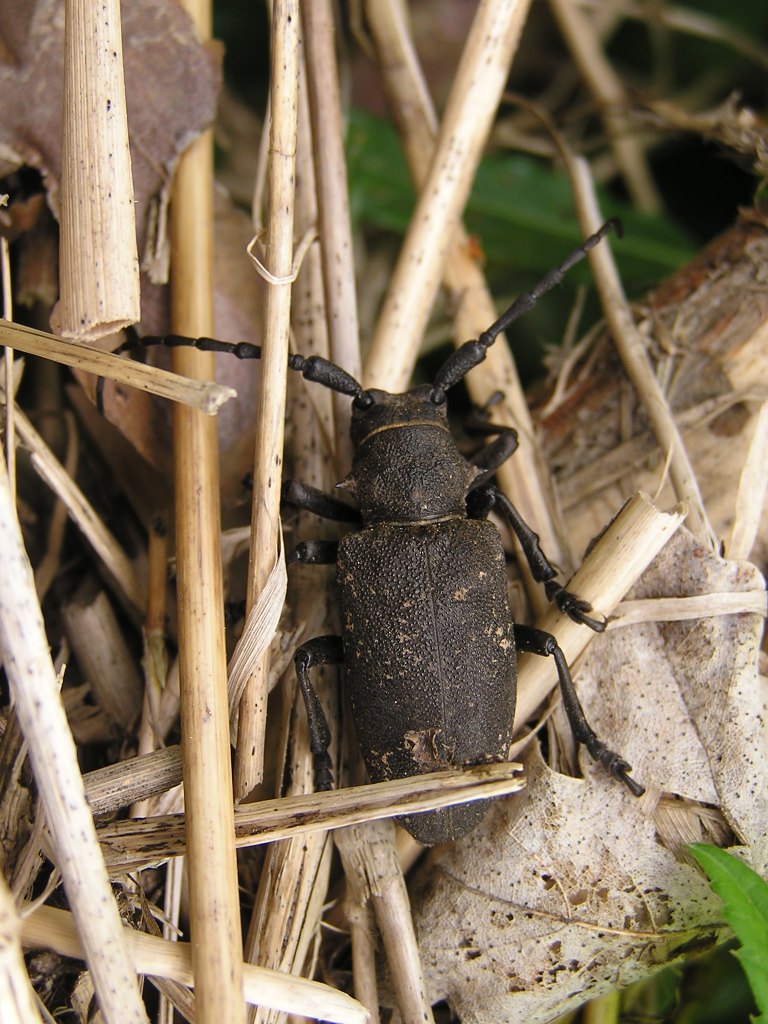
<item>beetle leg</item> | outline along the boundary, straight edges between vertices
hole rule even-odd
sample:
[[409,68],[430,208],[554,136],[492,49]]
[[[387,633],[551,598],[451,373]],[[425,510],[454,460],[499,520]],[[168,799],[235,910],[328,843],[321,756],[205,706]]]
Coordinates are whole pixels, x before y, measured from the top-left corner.
[[529,652],[542,656],[552,656],[555,662],[565,710],[575,741],[584,745],[592,757],[616,778],[623,782],[635,796],[641,796],[645,791],[643,787],[628,775],[632,767],[617,753],[608,749],[597,736],[587,720],[578,696],[564,655],[554,636],[544,631],[529,626],[514,624],[513,630],[516,647],[521,652]]
[[334,496],[296,480],[285,480],[282,485],[281,502],[311,512],[323,518],[339,521],[361,524],[361,517],[359,511]]
[[562,613],[567,615],[574,621],[587,626],[597,632],[603,632],[607,623],[587,615],[592,608],[588,602],[567,590],[553,578],[558,573],[541,549],[539,537],[525,521],[511,501],[495,484],[485,483],[476,489],[472,489],[467,496],[467,513],[470,518],[478,519],[486,517],[491,510],[495,509],[514,531],[519,540],[533,577],[536,581],[544,584],[547,597],[555,602]]
[[494,441],[482,448],[471,460],[472,464],[483,472],[473,482],[472,490],[487,483],[497,470],[514,452],[518,446],[518,434],[513,428],[507,428],[495,427],[494,432],[499,433]]
[[310,735],[310,748],[314,758],[315,785],[317,790],[328,790],[333,788],[333,774],[331,761],[328,751],[331,739],[330,728],[319,698],[309,679],[309,669],[321,665],[332,665],[341,664],[343,660],[342,638],[335,635],[325,635],[307,641],[298,648],[293,656],[299,686],[305,703]]

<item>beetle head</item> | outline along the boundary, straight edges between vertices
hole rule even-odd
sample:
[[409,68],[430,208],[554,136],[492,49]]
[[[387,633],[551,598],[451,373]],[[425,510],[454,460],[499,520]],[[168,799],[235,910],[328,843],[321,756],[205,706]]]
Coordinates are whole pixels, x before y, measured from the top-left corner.
[[354,401],[351,431],[355,452],[352,471],[341,486],[356,498],[365,522],[417,522],[437,520],[445,517],[465,514],[465,494],[480,471],[461,456],[449,429],[445,403],[435,403],[432,398],[432,387],[424,384],[403,394],[396,394],[375,390],[364,392],[370,400],[365,408]]

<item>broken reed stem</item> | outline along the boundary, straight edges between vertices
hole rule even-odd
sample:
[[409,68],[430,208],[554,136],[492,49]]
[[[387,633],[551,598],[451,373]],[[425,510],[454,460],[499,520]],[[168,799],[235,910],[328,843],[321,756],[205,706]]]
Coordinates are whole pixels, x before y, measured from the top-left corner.
[[0,872],[0,1007],[2,1007],[4,1024],[40,1024],[41,1020],[38,1001],[30,981],[21,944],[22,927],[13,896],[8,887],[2,872]]
[[142,703],[142,684],[133,653],[129,649],[111,603],[104,591],[92,576],[87,576],[70,600],[62,607],[62,618],[66,634],[84,678],[90,681],[94,701],[118,727],[122,735],[130,735],[138,720]]
[[60,244],[61,296],[50,320],[56,331],[67,336],[92,339],[114,332],[140,319],[139,271],[122,55],[120,0],[103,0],[97,5],[87,0],[65,0],[64,87],[64,112],[60,210],[61,240]]
[[182,782],[182,760],[180,747],[175,745],[162,748],[86,773],[83,778],[87,800],[95,816],[111,814],[119,809],[171,789]]
[[[341,107],[334,33],[333,8],[330,0],[313,0],[302,5],[302,18],[316,180],[326,313],[330,343],[330,358],[357,379],[361,377],[361,364],[354,262],[344,144],[345,133]],[[349,397],[333,393],[337,467],[340,478],[348,471],[352,455],[349,427],[351,413]]]
[[[286,385],[292,284],[294,204],[299,61],[298,54],[299,13],[297,0],[275,0],[272,9],[272,24],[270,102],[271,114],[269,165],[269,196],[264,263],[271,274],[286,280],[269,284],[266,293],[265,325],[261,362],[261,377],[256,416],[256,445],[253,479],[252,527],[247,602],[249,611],[269,577],[279,553],[280,497],[282,474]],[[267,648],[253,665],[240,702],[235,769],[235,799],[244,799],[262,779],[267,699],[269,688],[269,652]]]
[[406,886],[395,850],[393,822],[378,821],[342,830],[337,834],[336,841],[343,863],[346,877],[353,879],[363,901],[367,901],[373,909],[381,936],[403,1024],[429,1024],[434,1021],[423,972]]
[[[245,964],[241,968],[244,979],[244,997],[248,1002],[303,1016],[345,1024],[365,1024],[365,1010],[359,1003],[332,986]],[[129,954],[127,962],[135,966],[136,973],[171,978],[186,986],[195,985],[197,977],[192,968],[194,956],[192,943],[171,942],[124,927],[122,936]],[[83,958],[83,949],[72,915],[63,910],[44,906],[37,909],[22,921],[22,937],[24,945],[33,948],[51,949],[66,957]],[[196,990],[196,1020],[200,1020],[198,998],[200,993]],[[120,1024],[126,1024],[128,1017],[117,1018]],[[222,1017],[219,1024],[230,1024],[229,1020]]]
[[753,591],[721,591],[683,598],[659,598],[621,601],[607,627],[611,630],[646,622],[662,622],[689,621],[728,615],[749,614],[768,615],[768,597],[765,588]]
[[237,395],[233,388],[211,381],[191,380],[166,370],[115,356],[79,342],[65,340],[48,333],[0,320],[0,342],[21,351],[63,364],[169,400],[196,408],[210,415],[214,415],[224,403]]
[[[377,939],[375,935],[373,914],[368,899],[368,893],[359,875],[355,872],[350,872],[346,877],[346,891],[343,904],[343,911],[349,930],[352,958],[352,973],[355,997],[365,1006],[370,1015],[369,1024],[379,1024],[380,1019],[378,1011],[378,991],[376,979],[376,955]],[[338,830],[342,835],[344,830]]]
[[[198,1024],[244,1024],[240,911],[233,833],[234,816],[229,741],[223,587],[221,566],[219,470],[215,421],[183,406],[174,406],[174,446],[181,727],[184,772],[190,921]],[[213,142],[210,130],[195,140],[181,156],[174,179],[170,215],[171,253],[171,322],[174,333],[190,336],[213,334],[212,270],[213,248]],[[179,347],[172,352],[174,369],[196,379],[210,379],[215,372],[212,354]],[[193,19],[203,40],[210,39],[210,6],[207,0],[185,0],[184,6]]]
[[[604,239],[602,243],[592,249],[588,255],[603,309],[615,345],[625,369],[646,410],[660,448],[670,458],[670,475],[678,500],[686,504],[689,530],[701,541],[716,549],[717,541],[708,520],[695,474],[673,415],[648,360],[645,341],[637,327],[631,309],[624,293],[608,239]],[[585,235],[593,234],[600,227],[601,219],[589,165],[585,160],[563,151],[582,230]]]
[[[514,458],[504,463],[497,473],[500,485],[539,536],[543,549],[554,563],[567,568],[570,560],[564,549],[562,530],[545,467],[538,445],[527,402],[505,337],[501,334],[488,352],[485,360],[468,374],[466,381],[474,405],[482,407],[496,390],[500,390],[504,398],[492,410],[492,420],[502,426],[515,428],[521,436],[521,445]],[[368,4],[367,16],[374,39],[388,97],[398,124],[411,176],[418,191],[426,180],[436,144],[437,119],[418,61],[399,0]],[[454,340],[456,345],[477,336],[497,318],[497,312],[481,268],[472,254],[468,235],[459,222],[450,242],[443,281],[454,313]],[[547,603],[540,587],[526,574],[530,601],[543,612]]]
[[755,419],[753,435],[742,471],[735,501],[734,518],[730,534],[725,546],[725,557],[729,559],[747,559],[755,542],[762,518],[768,481],[768,402],[763,402]]
[[[419,776],[338,790],[291,796],[240,806],[234,819],[237,847],[261,845],[304,834],[338,828],[396,815],[416,813],[471,801],[494,798],[516,792],[525,787],[525,780],[520,777],[521,766],[513,761],[476,766],[461,770],[440,771]],[[106,860],[111,870],[116,872],[141,868],[184,853],[184,815],[176,814],[146,819],[114,822],[100,828],[99,832]]]
[[662,206],[642,144],[629,124],[626,112],[628,102],[624,86],[608,60],[596,32],[592,19],[572,0],[548,0],[567,45],[580,72],[598,105],[618,169],[623,178],[634,205],[649,213],[658,213]]
[[117,595],[135,618],[139,616],[144,603],[143,587],[137,578],[133,564],[116,539],[107,528],[83,493],[56,458],[21,409],[17,407],[15,417],[17,439],[30,451],[33,468],[67,508],[70,517],[91,546],[115,586]]
[[443,118],[430,171],[422,189],[382,309],[364,373],[364,386],[374,386],[395,392],[404,390],[408,385],[429,314],[443,274],[447,251],[462,211],[507,78],[509,68],[529,6],[529,0],[482,0],[474,19]]
[[[592,604],[597,613],[608,616],[683,522],[684,512],[680,507],[670,513],[660,512],[646,495],[638,494],[627,502],[599,539],[569,583],[568,588]],[[515,719],[518,728],[530,718],[556,684],[557,678],[555,670],[549,659],[525,653],[518,661],[518,700]],[[553,607],[536,623],[537,627],[555,635],[568,663],[572,664],[596,635],[588,628],[573,621]]]
[[[49,521],[44,555],[39,561],[35,570],[35,583],[39,599],[42,604],[49,589],[60,573],[62,553],[66,536],[69,513],[63,501],[59,498],[54,502]],[[62,469],[67,478],[72,481],[76,477],[79,460],[79,436],[73,412],[64,411],[62,418],[66,433],[66,447]]]
[[27,744],[40,799],[50,833],[53,859],[62,876],[69,901],[77,923],[105,1022],[112,1024],[146,1024],[147,1020],[118,912],[95,833],[92,816],[85,798],[76,749],[64,712],[33,579],[8,484],[5,462],[0,467],[0,546],[4,559],[4,581],[0,591],[0,646],[20,727]]

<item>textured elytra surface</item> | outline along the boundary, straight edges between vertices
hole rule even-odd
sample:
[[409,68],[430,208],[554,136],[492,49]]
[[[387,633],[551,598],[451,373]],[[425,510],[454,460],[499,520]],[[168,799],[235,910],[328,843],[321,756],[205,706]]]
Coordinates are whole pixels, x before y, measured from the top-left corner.
[[495,803],[485,822],[461,842],[435,851],[413,880],[413,905],[421,952],[433,998],[447,998],[463,1022],[543,1023],[595,996],[637,980],[668,963],[713,943],[723,932],[721,908],[698,869],[679,853],[684,843],[703,838],[738,845],[738,853],[762,874],[768,865],[765,837],[768,809],[766,682],[757,669],[763,619],[756,613],[717,615],[718,593],[752,591],[764,597],[764,580],[752,565],[717,559],[681,529],[641,580],[632,598],[712,595],[712,615],[703,619],[650,623],[618,629],[597,640],[576,680],[590,722],[625,754],[650,792],[639,802],[581,755],[584,780],[559,775],[544,765],[536,748],[526,760],[527,789],[513,798]]
[[[515,703],[515,656],[502,547],[496,529],[488,522],[456,520],[432,525],[380,525],[343,538],[339,552],[339,576],[347,686],[360,742],[371,779],[377,781],[508,756]],[[475,822],[485,809],[461,809],[453,818]]]

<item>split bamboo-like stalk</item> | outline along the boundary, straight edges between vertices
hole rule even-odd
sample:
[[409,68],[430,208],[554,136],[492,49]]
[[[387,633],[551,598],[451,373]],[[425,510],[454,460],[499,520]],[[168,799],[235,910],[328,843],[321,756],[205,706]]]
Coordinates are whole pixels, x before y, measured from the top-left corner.
[[[14,351],[10,346],[6,346],[3,355],[3,387],[6,393],[5,412],[5,438],[11,440],[14,436],[14,415],[15,403],[12,399],[15,395]],[[0,241],[0,284],[2,288],[2,317],[7,320],[11,320],[13,316],[13,307],[10,262],[10,251],[8,239],[4,236]],[[6,456],[11,494],[16,494],[16,455],[15,446],[12,442],[6,441]],[[7,196],[0,197],[0,205],[7,204]]]
[[[137,731],[137,752],[139,756],[153,751],[162,743],[163,737],[160,706],[168,675],[168,655],[166,647],[165,627],[168,547],[167,527],[163,517],[154,516],[149,530],[147,560],[148,570],[147,593],[147,608],[143,629],[143,654],[144,684],[141,717]],[[149,813],[148,800],[142,799],[131,807],[131,816],[142,817]]]
[[211,415],[217,412],[223,403],[237,395],[233,388],[211,381],[191,380],[157,367],[121,358],[75,341],[68,341],[42,331],[0,320],[0,342],[15,349],[112,380],[128,387],[134,387],[161,398],[189,405]]
[[112,814],[119,809],[171,789],[182,782],[182,761],[180,748],[174,745],[165,747],[86,773],[83,778],[87,800],[94,815]]
[[24,736],[50,834],[54,860],[61,873],[99,999],[106,1024],[146,1024],[146,1017],[115,900],[112,894],[84,790],[75,747],[64,712],[33,579],[10,492],[4,461],[0,467],[0,548],[4,555],[5,577],[0,593],[0,646],[20,726]]
[[60,209],[61,233],[61,298],[51,318],[55,330],[65,336],[93,339],[116,331],[140,319],[139,276],[131,167],[123,74],[120,0],[103,0],[98,5],[86,0],[65,0],[65,61],[63,146]]
[[[242,965],[245,998],[250,1002],[282,1009],[303,1016],[345,1024],[365,1024],[364,1008],[349,996],[323,983],[293,977],[250,965]],[[185,985],[195,985],[198,976],[193,971],[194,949],[191,943],[169,943],[157,937],[124,928],[124,938],[131,959],[139,973],[172,978]],[[27,947],[52,949],[66,956],[83,957],[83,945],[74,926],[71,913],[42,905],[22,922],[22,939]],[[200,1019],[199,1005],[196,1001],[196,1020]],[[222,1017],[221,1024],[229,1024],[229,1020]],[[123,1024],[128,1018],[115,1018]]]
[[[292,837],[397,815],[416,813],[476,800],[489,799],[519,791],[526,783],[519,775],[521,766],[513,761],[480,765],[462,770],[447,770],[408,778],[332,791],[292,796],[239,805],[235,822],[237,847],[261,845]],[[111,870],[122,871],[143,867],[184,853],[184,815],[172,814],[146,819],[115,822],[100,827],[99,832],[106,860]]]
[[[188,408],[174,407],[174,434],[182,751],[184,763],[189,905],[198,1024],[217,1024],[222,1021],[244,1024],[245,1016],[242,981],[242,948],[233,828],[233,811],[229,736],[223,590],[220,545],[219,471],[215,422]],[[212,334],[213,160],[211,132],[204,133],[182,155],[175,175],[171,205],[172,297],[171,320],[174,333],[195,336]],[[215,371],[212,354],[181,348],[173,350],[174,369],[196,379],[210,379]],[[205,0],[185,0],[185,5],[204,40],[210,37],[210,4]]]
[[482,0],[472,25],[444,115],[429,175],[423,186],[384,303],[364,374],[364,384],[402,392],[409,382],[424,329],[443,274],[447,252],[466,200],[504,85],[529,6],[529,0]]
[[[522,439],[518,452],[499,469],[497,475],[501,487],[540,537],[543,549],[554,563],[567,568],[570,561],[549,480],[539,448],[528,406],[511,353],[503,335],[497,338],[483,362],[468,375],[467,384],[474,404],[481,408],[498,389],[504,398],[492,408],[494,422],[517,430]],[[399,126],[411,175],[418,189],[425,183],[436,145],[437,120],[399,0],[368,4],[367,15],[376,44],[387,93]],[[457,345],[477,335],[496,319],[497,313],[481,268],[471,254],[468,234],[459,223],[450,242],[443,281],[454,309],[454,338]],[[528,592],[533,605],[543,612],[546,602],[540,587],[533,585]]]
[[[253,480],[252,528],[247,603],[249,611],[272,571],[279,552],[280,511],[287,367],[290,317],[297,119],[299,10],[296,0],[275,0],[272,10],[271,118],[269,164],[269,200],[265,258],[267,270],[281,281],[270,283],[266,296],[265,325],[261,364],[261,378],[256,417],[256,445]],[[235,771],[235,799],[244,799],[262,779],[269,667],[269,654],[267,649],[253,666],[240,702]]]
[[394,828],[390,821],[379,821],[342,830],[335,839],[348,877],[354,879],[353,886],[370,902],[380,931],[403,1024],[433,1024],[434,1019],[427,991],[405,883],[395,851]]
[[[591,603],[598,613],[608,616],[682,523],[685,513],[681,508],[669,513],[659,511],[646,496],[639,494],[627,503],[596,543],[569,584],[569,589]],[[515,719],[519,725],[530,718],[556,684],[557,678],[551,660],[526,653],[518,661],[518,696]],[[568,663],[572,665],[595,635],[554,608],[536,623],[537,627],[555,635]]]

